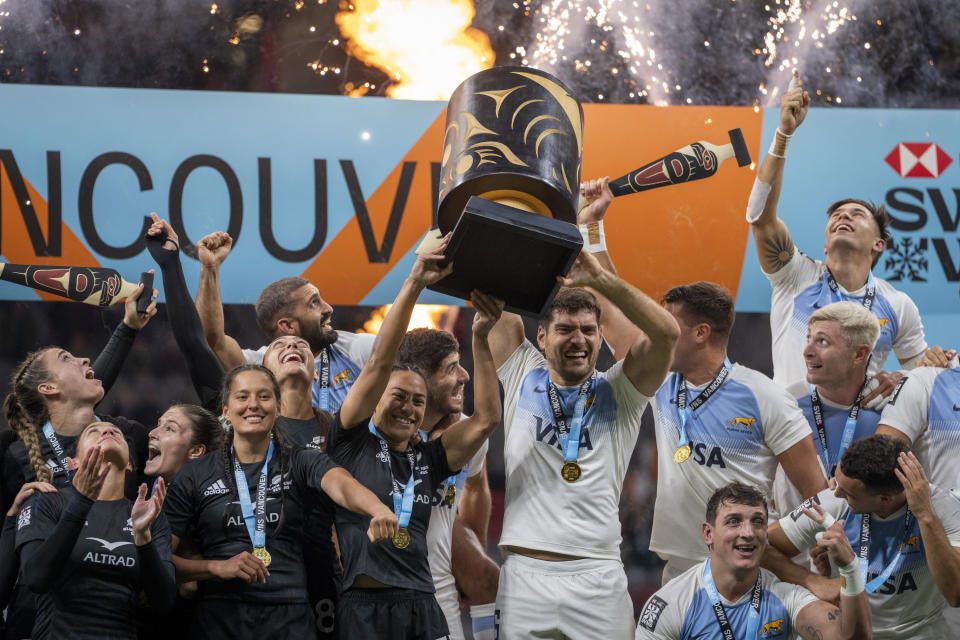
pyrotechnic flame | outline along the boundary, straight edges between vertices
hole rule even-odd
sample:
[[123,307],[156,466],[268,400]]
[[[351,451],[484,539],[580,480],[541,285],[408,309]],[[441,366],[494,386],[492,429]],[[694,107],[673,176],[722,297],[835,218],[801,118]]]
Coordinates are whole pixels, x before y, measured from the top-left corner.
[[336,20],[346,41],[347,52],[367,64],[380,68],[390,76],[392,83],[385,91],[389,97],[407,99],[447,99],[459,83],[468,76],[492,66],[494,55],[487,35],[470,27],[475,12],[471,0],[353,0],[350,9],[337,14]]
[[[421,304],[415,306],[407,331],[417,328],[428,328],[452,331],[459,308],[445,305],[433,305]],[[374,309],[369,320],[364,323],[363,329],[357,332],[377,334],[389,310],[392,305],[385,305]]]

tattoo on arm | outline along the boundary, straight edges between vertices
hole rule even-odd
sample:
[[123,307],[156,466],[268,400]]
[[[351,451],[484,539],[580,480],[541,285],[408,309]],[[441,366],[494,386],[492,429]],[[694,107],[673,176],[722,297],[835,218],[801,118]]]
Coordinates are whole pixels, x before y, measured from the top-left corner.
[[823,635],[821,631],[815,627],[811,625],[807,625],[802,631],[802,635],[805,639],[810,640],[823,640]]
[[766,240],[762,249],[764,257],[765,267],[770,271],[774,272],[778,271],[788,263],[793,256],[794,247],[789,232],[785,230],[775,234]]
[[836,619],[840,618],[841,612],[839,608],[838,608],[833,611],[829,612],[828,613],[828,619],[832,621]]

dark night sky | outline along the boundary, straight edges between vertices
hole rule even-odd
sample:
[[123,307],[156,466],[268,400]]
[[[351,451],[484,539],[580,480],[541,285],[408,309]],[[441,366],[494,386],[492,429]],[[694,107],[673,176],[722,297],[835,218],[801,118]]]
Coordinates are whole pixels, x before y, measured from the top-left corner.
[[[525,52],[528,63],[554,73],[578,92],[583,101],[689,104],[767,104],[770,99],[759,90],[760,84],[782,85],[788,72],[778,66],[796,55],[807,88],[820,92],[814,103],[858,107],[957,107],[960,93],[960,3],[941,0],[833,1],[743,0],[581,0],[574,2],[477,1],[473,26],[489,36],[497,64],[517,64]],[[210,0],[88,0],[82,3],[65,0],[0,0],[0,79],[5,82],[107,86],[337,94],[368,81],[377,87],[372,94],[383,94],[389,86],[387,74],[349,55],[334,16],[347,4],[328,0],[220,0],[214,9]],[[555,65],[537,51],[537,41],[550,42],[558,27],[569,32]],[[431,16],[438,0],[405,0],[408,12],[423,12],[418,22],[425,29],[436,28]],[[764,35],[773,30],[772,23],[783,24],[785,40],[767,68]],[[826,34],[830,19],[841,23],[832,34]],[[339,68],[342,72],[319,74],[324,67]],[[410,33],[411,46],[417,46],[418,33]],[[802,28],[804,38],[794,47]]]

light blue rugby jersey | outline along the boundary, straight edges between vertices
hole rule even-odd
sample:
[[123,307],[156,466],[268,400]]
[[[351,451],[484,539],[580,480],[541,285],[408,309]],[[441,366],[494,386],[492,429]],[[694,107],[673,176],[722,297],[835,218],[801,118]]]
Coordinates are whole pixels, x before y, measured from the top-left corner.
[[[671,374],[657,392],[654,401],[654,414],[659,462],[657,492],[650,549],[662,554],[695,560],[704,559],[708,553],[699,530],[707,502],[715,490],[735,481],[759,487],[769,496],[778,462],[777,456],[810,435],[810,428],[792,396],[761,373],[735,363],[729,377],[707,401],[692,413],[686,427],[691,449],[690,458],[679,465],[672,459],[680,436],[680,422],[675,401],[679,376]],[[687,403],[694,400],[701,390],[688,388]]]
[[900,431],[910,438],[917,456],[932,483],[947,490],[960,488],[960,387],[960,368],[944,369],[929,367],[921,367],[907,372],[890,403],[885,407],[880,422]]
[[[330,379],[328,389],[329,398],[327,410],[333,413],[339,410],[349,391],[360,372],[361,366],[355,363],[345,354],[335,348],[329,348],[328,352],[330,356]],[[312,391],[312,403],[314,407],[323,408],[321,404],[321,384],[319,379],[313,382]],[[316,368],[319,376],[321,368],[321,360],[316,358]]]
[[[705,562],[701,562],[672,580],[649,599],[641,611],[635,636],[637,640],[716,640],[722,636],[709,595],[703,585],[702,578]],[[761,569],[762,596],[757,637],[772,640],[786,640],[796,637],[794,627],[797,614],[806,606],[817,601],[816,597],[803,587],[781,582],[771,572]],[[746,640],[747,621],[751,608],[750,600],[753,587],[735,603],[721,601],[736,639]]]
[[[826,469],[828,477],[834,475],[833,468],[838,464],[839,458],[838,454],[847,419],[850,411],[850,407],[839,407],[827,402],[821,394],[820,398],[823,414],[827,444],[831,456]],[[857,440],[871,435],[875,432],[880,420],[881,413],[877,410],[861,408],[858,415],[856,427],[853,434],[853,440]],[[823,452],[813,413],[811,395],[808,393],[796,399],[798,404],[811,429],[818,456],[822,457]]]
[[[890,576],[869,596],[874,626],[874,639],[901,638],[939,640],[949,636],[941,613],[947,602],[936,586],[929,568],[919,526],[914,517],[908,530],[904,525],[905,506],[886,518],[872,517],[866,582],[881,573],[901,549],[901,558]],[[860,531],[862,516],[851,511],[845,500],[838,498],[828,488],[815,497],[827,513],[844,520],[844,530],[855,553],[859,553]],[[944,491],[931,484],[931,501],[952,546],[960,546],[960,503]],[[802,512],[802,506],[810,506],[807,502],[779,520],[784,533],[796,548],[804,549],[815,543],[815,534],[822,529]]]

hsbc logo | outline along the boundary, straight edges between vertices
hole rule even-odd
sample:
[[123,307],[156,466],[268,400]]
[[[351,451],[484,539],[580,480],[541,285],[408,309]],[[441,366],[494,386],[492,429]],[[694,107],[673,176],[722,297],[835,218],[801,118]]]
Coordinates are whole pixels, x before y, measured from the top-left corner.
[[938,178],[952,162],[952,158],[938,145],[934,143],[916,143],[900,142],[886,157],[884,161],[903,178]]

